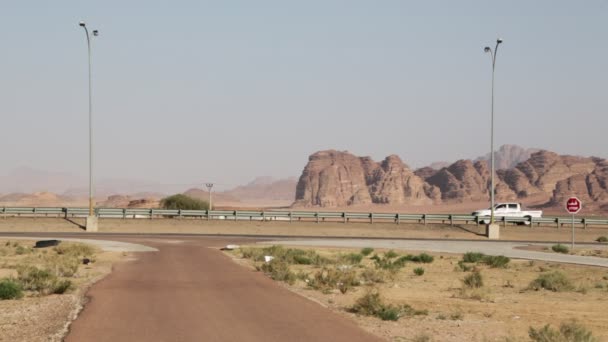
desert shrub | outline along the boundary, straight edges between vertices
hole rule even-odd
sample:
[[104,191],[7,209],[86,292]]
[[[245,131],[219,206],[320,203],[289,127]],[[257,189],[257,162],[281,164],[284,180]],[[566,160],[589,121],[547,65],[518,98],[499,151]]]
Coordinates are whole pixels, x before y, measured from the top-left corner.
[[395,258],[388,258],[387,256],[379,257],[378,255],[374,255],[371,259],[374,260],[375,266],[376,268],[381,269],[387,270],[393,273],[395,273],[405,266],[407,261],[407,257],[401,257],[397,259],[393,260]]
[[411,316],[426,315],[424,316],[428,315],[428,310],[417,310],[415,309],[411,306],[407,304],[403,304],[400,309],[403,315]]
[[569,253],[569,249],[567,246],[559,244],[555,245],[553,245],[552,248],[553,251],[559,253],[567,254]]
[[596,241],[602,243],[608,242],[608,237],[604,236],[601,236],[597,238]]
[[397,321],[400,317],[400,315],[399,308],[392,306],[384,306],[376,315],[377,317],[385,321]]
[[65,255],[74,257],[78,257],[82,256],[86,257],[94,255],[95,251],[95,248],[89,245],[81,243],[73,243],[71,244],[62,244],[53,248],[55,252],[60,255]]
[[362,260],[363,259],[363,255],[358,253],[350,253],[348,254],[340,255],[339,260],[342,264],[343,263],[355,265],[359,264]]
[[462,312],[458,311],[457,311],[450,314],[450,319],[453,320],[462,320],[464,316]]
[[289,264],[281,260],[276,259],[269,262],[270,263],[265,263],[261,266],[261,270],[270,276],[274,280],[281,281],[285,282],[289,284],[293,284],[296,279],[296,274],[290,270]]
[[62,294],[69,290],[72,286],[72,282],[69,280],[65,279],[63,280],[59,280],[54,283],[50,291],[54,294]]
[[422,276],[425,272],[424,268],[416,268],[412,271],[418,276]]
[[360,253],[365,256],[369,256],[374,250],[373,248],[367,247],[368,248],[363,248]]
[[574,321],[571,321],[561,324],[559,330],[553,328],[549,325],[546,325],[541,328],[535,329],[532,327],[529,328],[529,336],[532,341],[539,342],[594,342],[599,341],[590,331],[580,324]]
[[22,255],[28,252],[29,250],[26,248],[20,245],[18,245],[15,249],[15,253],[18,255]]
[[341,293],[345,294],[350,289],[355,286],[359,286],[360,284],[355,271],[350,269],[329,268],[325,267],[324,268],[316,272],[313,277],[309,282],[308,285],[314,289],[327,293],[334,289],[339,289]]
[[18,281],[22,284],[24,290],[28,290],[37,292],[42,293],[46,293],[53,287],[57,280],[57,278],[50,270],[46,269],[39,269],[34,266],[17,266],[18,277]]
[[387,281],[390,277],[388,273],[384,270],[381,269],[367,268],[361,273],[361,278],[367,283],[383,283]]
[[434,257],[425,253],[422,253],[418,255],[407,255],[404,260],[420,263],[431,263],[434,261]]
[[384,254],[384,257],[390,259],[395,258],[399,256],[395,251],[391,250],[390,250]]
[[554,271],[554,272],[542,274],[536,279],[530,283],[529,288],[535,290],[545,289],[556,292],[572,290],[574,287],[569,279],[563,273],[558,271]]
[[194,210],[209,210],[209,203],[205,201],[196,199],[182,194],[177,194],[162,199],[160,203],[160,207],[164,209],[171,209]]
[[466,287],[471,288],[479,288],[483,286],[483,278],[480,272],[478,271],[474,271],[474,272],[468,275],[463,279],[463,283]]
[[54,275],[61,277],[71,277],[75,275],[78,270],[80,263],[80,259],[76,257],[72,257],[64,255],[59,255],[54,257],[49,258],[46,263],[48,269],[53,272]]
[[255,261],[263,261],[264,259],[264,253],[262,249],[258,248],[241,248],[240,250],[242,258],[251,259]]
[[479,262],[483,259],[485,255],[483,253],[473,252],[468,252],[464,254],[462,258],[462,261],[468,263],[475,263]]
[[383,309],[385,305],[382,301],[380,294],[377,290],[369,290],[361,297],[357,299],[354,305],[351,309],[352,312],[368,316],[374,316]]
[[388,320],[395,321],[405,315],[411,316],[416,315],[428,315],[428,310],[416,310],[408,305],[397,306],[384,303],[378,290],[374,289],[367,291],[362,297],[358,298],[353,307],[348,310],[358,314],[377,317],[383,320]]
[[23,289],[20,283],[16,282],[15,280],[9,279],[2,279],[0,282],[0,300],[18,299],[23,297]]
[[509,258],[501,255],[497,256],[485,256],[483,259],[483,263],[493,268],[506,268],[510,260]]
[[467,272],[473,270],[474,266],[468,265],[464,262],[462,260],[457,263],[458,267],[456,270],[460,269],[461,270],[464,272]]

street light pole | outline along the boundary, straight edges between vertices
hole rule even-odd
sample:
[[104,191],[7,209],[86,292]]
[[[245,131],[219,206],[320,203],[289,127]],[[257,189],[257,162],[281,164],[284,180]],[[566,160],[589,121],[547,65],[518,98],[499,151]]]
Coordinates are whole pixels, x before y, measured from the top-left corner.
[[[93,202],[93,142],[92,117],[92,68],[91,39],[85,22],[81,21],[79,24],[85,31],[86,36],[87,40],[88,56],[88,73],[89,107],[89,218],[95,217]],[[99,33],[98,30],[92,30],[93,36],[98,36]]]
[[494,224],[495,200],[495,166],[494,143],[494,92],[495,66],[498,47],[503,41],[502,39],[498,38],[494,50],[489,47],[485,47],[484,50],[485,52],[490,54],[492,65],[492,72],[491,95],[491,197],[491,213],[490,224]]
[[214,184],[212,183],[207,183],[205,184],[208,189],[209,206],[209,210],[212,210],[212,189]]

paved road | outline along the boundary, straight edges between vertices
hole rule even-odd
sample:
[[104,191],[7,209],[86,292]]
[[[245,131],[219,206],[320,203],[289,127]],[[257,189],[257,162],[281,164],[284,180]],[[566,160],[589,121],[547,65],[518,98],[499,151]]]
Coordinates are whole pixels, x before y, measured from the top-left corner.
[[[393,240],[371,239],[283,239],[281,240],[259,242],[262,244],[278,244],[296,246],[348,247],[360,248],[369,247],[445,253],[452,253],[481,252],[490,255],[502,255],[513,258],[527,259],[595,266],[608,267],[608,258],[590,257],[540,252],[518,249],[515,247],[521,247],[528,246],[532,243],[518,242],[469,241],[437,240]],[[590,247],[596,249],[608,249],[608,246],[596,244],[578,244],[577,247]],[[533,243],[533,245],[539,245],[550,246],[553,244]]]
[[139,260],[119,265],[112,274],[92,287],[89,292],[90,300],[79,317],[72,325],[66,342],[95,341],[330,341],[380,341],[377,337],[366,333],[349,320],[315,303],[285,289],[259,272],[253,272],[236,264],[216,248],[236,240],[201,238],[175,239],[164,243],[162,239],[124,237],[120,239],[144,244],[157,248],[158,252],[137,254]]

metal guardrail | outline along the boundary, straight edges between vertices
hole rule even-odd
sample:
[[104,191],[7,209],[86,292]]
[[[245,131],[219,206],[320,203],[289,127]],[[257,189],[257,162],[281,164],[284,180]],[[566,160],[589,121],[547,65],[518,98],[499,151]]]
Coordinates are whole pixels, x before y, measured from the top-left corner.
[[[470,224],[480,224],[489,221],[489,217],[474,216],[462,214],[417,214],[358,212],[287,211],[281,210],[258,211],[238,210],[188,210],[166,209],[112,208],[95,208],[96,215],[101,218],[138,219],[173,218],[188,218],[213,220],[229,220],[286,221],[341,222],[345,223],[352,222],[392,222],[397,224],[411,222],[425,224],[429,223]],[[88,208],[42,207],[0,207],[0,215],[4,217],[49,217],[82,218],[88,216]],[[553,226],[558,227],[572,224],[572,217],[547,217],[526,219],[519,217],[497,217],[496,222],[503,224],[523,224]],[[574,219],[574,225],[585,227],[590,226],[608,226],[608,218],[587,218],[581,217]]]

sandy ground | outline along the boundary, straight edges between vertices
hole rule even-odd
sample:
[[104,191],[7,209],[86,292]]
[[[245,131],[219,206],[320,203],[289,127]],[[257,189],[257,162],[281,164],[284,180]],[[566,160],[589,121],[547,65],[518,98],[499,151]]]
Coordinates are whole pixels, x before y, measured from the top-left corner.
[[[86,266],[81,265],[75,276],[71,279],[75,287],[67,293],[60,295],[39,296],[32,293],[26,293],[24,298],[16,300],[0,300],[0,341],[61,341],[67,330],[69,325],[81,309],[84,303],[84,294],[91,285],[111,272],[113,264],[127,260],[131,256],[117,252],[109,252],[98,250],[95,256],[95,262]],[[33,250],[28,248],[34,246],[34,241],[0,239],[0,245],[2,249],[0,253],[0,278],[11,277],[16,277],[17,273],[13,266],[17,264],[35,264],[47,255],[48,249],[41,249]],[[12,255],[5,245],[7,241],[27,247],[29,251],[22,255]]]
[[[196,234],[226,234],[268,236],[303,236],[358,237],[436,239],[470,239],[487,240],[483,235],[485,228],[474,224],[467,225],[431,224],[425,226],[421,224],[409,223],[396,224],[392,223],[350,223],[324,222],[320,223],[308,222],[288,222],[270,221],[266,222],[232,221],[181,219],[157,219],[153,220],[143,219],[100,219],[99,232],[103,233]],[[84,221],[76,219],[71,221],[55,218],[0,218],[0,233],[23,232],[61,232],[74,233],[85,232],[82,228]],[[567,244],[571,239],[571,229],[567,227],[560,228],[544,227],[509,226],[501,229],[501,240],[532,241],[560,241]],[[590,227],[586,229],[576,228],[575,239],[579,242],[593,242],[600,236],[608,236],[608,227],[604,228]]]
[[[428,311],[427,315],[403,317],[398,322],[384,321],[377,318],[360,316],[346,311],[366,292],[366,286],[357,287],[343,295],[336,289],[327,295],[311,289],[299,279],[294,286],[283,285],[291,290],[315,301],[354,321],[366,330],[391,341],[411,341],[414,337],[425,338],[431,341],[528,341],[528,330],[531,326],[537,328],[549,324],[557,327],[562,322],[575,319],[582,323],[602,340],[608,339],[608,316],[604,315],[608,297],[608,271],[604,268],[566,265],[553,263],[512,260],[507,269],[494,269],[479,265],[484,281],[484,288],[474,291],[463,291],[462,279],[469,273],[461,270],[457,265],[461,255],[441,253],[430,253],[436,257],[432,264],[409,263],[397,275],[395,279],[376,286],[387,303],[411,305],[415,309]],[[575,285],[575,290],[566,292],[536,291],[527,289],[530,282],[542,273],[559,270],[567,274]],[[315,249],[322,254],[328,256],[359,250],[339,249]],[[311,273],[318,271],[314,266],[292,265],[293,271]],[[239,252],[233,252],[235,261],[252,269],[254,263],[247,259],[239,259]],[[425,269],[424,275],[416,276],[413,271],[417,266]],[[368,258],[362,263],[368,267],[372,267]],[[414,254],[419,251],[407,251]]]

